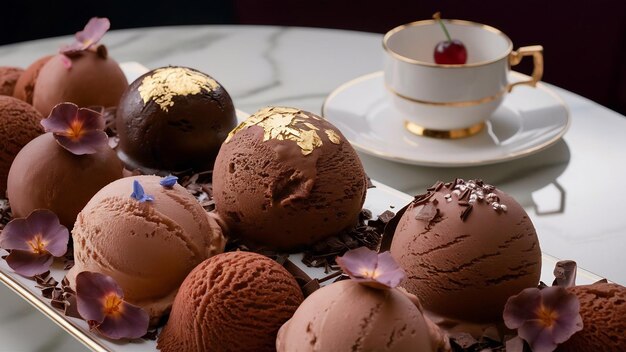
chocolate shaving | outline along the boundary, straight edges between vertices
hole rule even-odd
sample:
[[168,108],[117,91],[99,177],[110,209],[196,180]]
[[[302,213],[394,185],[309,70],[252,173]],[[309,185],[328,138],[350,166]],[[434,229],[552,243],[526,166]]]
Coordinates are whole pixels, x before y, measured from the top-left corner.
[[478,344],[479,343],[471,334],[463,332],[459,333],[456,333],[450,336],[451,342],[452,340],[455,344],[464,349],[468,349]]
[[421,194],[415,196],[413,202],[412,200],[412,204],[417,205],[419,205],[426,202],[427,201],[434,195],[434,193],[429,191],[429,192]]
[[367,189],[376,188],[376,187],[372,182],[371,178],[368,176],[366,176],[367,188]]
[[313,279],[289,259],[285,258],[284,262],[282,264],[285,269],[294,276],[303,293],[305,298],[316,290],[320,288],[319,282],[315,279]]
[[471,205],[469,205],[461,212],[460,217],[463,220],[461,221],[465,221],[471,212],[473,208],[473,206]]
[[400,220],[406,211],[413,203],[411,202],[399,210],[396,214],[386,225],[383,232],[379,250],[379,252],[384,252],[390,250],[394,235],[398,224]]
[[432,221],[438,216],[439,210],[432,202],[428,202],[422,206],[415,218],[416,220],[420,220],[430,222]]
[[335,258],[344,254],[348,250],[364,246],[370,249],[377,250],[379,246],[384,228],[391,218],[393,213],[389,211],[383,213],[375,220],[368,220],[371,216],[371,212],[365,208],[360,214],[357,226],[351,230],[345,231],[337,235],[318,242],[309,247],[304,249],[303,263],[308,266],[313,267],[324,267],[327,274],[332,271],[332,266],[335,265]]
[[145,340],[149,340],[154,341],[157,339],[159,333],[158,329],[153,329],[155,330],[148,330],[148,332],[144,335],[141,338]]
[[571,287],[575,286],[577,269],[577,265],[575,261],[569,260],[561,260],[556,263],[553,273],[556,279],[553,282],[553,286]]
[[53,299],[51,302],[51,306],[54,308],[65,312],[66,308],[66,300],[64,299]]

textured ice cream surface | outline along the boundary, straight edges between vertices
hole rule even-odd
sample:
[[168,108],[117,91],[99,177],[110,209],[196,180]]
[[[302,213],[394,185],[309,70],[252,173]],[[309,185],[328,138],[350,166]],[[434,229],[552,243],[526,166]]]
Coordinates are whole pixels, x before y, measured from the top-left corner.
[[278,263],[264,256],[255,253],[238,251],[219,254],[203,262],[190,273],[183,283],[174,303],[170,317],[167,324],[159,336],[158,347],[162,352],[186,351],[275,351],[276,335],[281,325],[291,317],[303,299],[302,292],[292,275]]
[[[159,185],[161,178],[156,176],[135,176],[121,179],[111,183],[95,194],[79,215],[72,231],[75,265],[67,275],[73,287],[76,275],[82,271],[93,271],[112,276],[122,288],[127,301],[143,308],[150,314],[152,325],[156,324],[161,317],[168,312],[180,285],[191,270],[203,260],[223,251],[224,240],[221,233],[195,198],[179,185],[169,189]],[[130,197],[135,179],[139,181],[147,194],[154,197],[153,201],[140,202]]]
[[626,288],[618,284],[606,283],[598,283],[591,285],[575,286],[567,289],[578,297],[580,302],[580,313],[583,319],[583,329],[575,334],[568,340],[557,348],[557,351],[588,352],[605,351],[610,352],[626,351]]
[[21,75],[24,71],[24,69],[17,67],[10,67],[4,66],[0,68],[0,95],[13,96],[14,91],[17,81]]
[[43,129],[40,123],[42,116],[30,105],[22,101],[12,97],[4,96],[0,96],[0,198],[4,198],[6,190],[8,173],[12,163],[19,151],[30,141],[43,133]]
[[423,316],[419,306],[399,289],[376,289],[362,285],[352,280],[343,280],[324,287],[311,294],[300,306],[292,318],[281,327],[276,343],[277,352],[352,351],[436,351],[437,347],[433,343],[429,325]]
[[391,254],[407,273],[407,280],[401,285],[419,298],[427,310],[446,318],[478,323],[499,322],[502,318],[502,311],[507,299],[525,288],[536,286],[539,281],[541,266],[541,253],[535,229],[527,213],[513,198],[492,186],[485,185],[478,181],[439,183],[410,204],[398,223],[391,247]]
[[66,67],[64,60],[66,60],[62,54],[58,54],[49,59],[41,68],[36,78],[33,92],[32,103],[35,108],[47,117],[54,106],[62,102],[71,102],[81,107],[98,106],[108,107],[117,105],[124,91],[128,85],[126,78],[116,61],[109,57],[90,50],[81,51],[79,56],[71,56],[71,68]]
[[14,217],[25,217],[36,209],[49,209],[57,215],[63,225],[71,229],[74,224],[77,215],[95,193],[107,184],[122,177],[122,164],[112,149],[108,147],[104,148],[93,154],[75,155],[62,147],[57,143],[52,133],[46,133],[29,142],[16,156],[10,168],[7,183],[7,195],[10,202]]
[[311,113],[292,108],[268,107],[258,111],[234,130],[221,148],[215,163],[213,183],[216,210],[228,225],[230,235],[278,249],[291,250],[336,234],[355,225],[363,204],[367,186],[366,176],[356,152],[339,131],[327,121]]
[[163,67],[151,71],[138,78],[127,88],[120,101],[116,114],[116,125],[120,140],[118,154],[129,169],[153,170],[158,173],[188,170],[203,171],[212,169],[217,154],[222,143],[237,123],[235,111],[231,97],[222,85],[209,76],[199,71],[184,67]]
[[33,104],[33,98],[36,80],[42,67],[52,58],[52,55],[48,55],[40,58],[34,62],[21,74],[16,83],[13,92],[13,96],[29,104]]

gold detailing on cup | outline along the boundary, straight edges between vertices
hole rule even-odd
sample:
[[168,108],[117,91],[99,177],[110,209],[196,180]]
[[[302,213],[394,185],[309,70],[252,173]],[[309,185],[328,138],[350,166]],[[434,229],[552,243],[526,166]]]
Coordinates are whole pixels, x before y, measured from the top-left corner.
[[472,100],[462,101],[438,102],[436,101],[422,100],[410,97],[402,94],[396,91],[387,84],[385,84],[386,88],[393,94],[401,98],[412,102],[426,105],[446,107],[469,107],[478,105],[490,102],[502,97],[508,91],[508,87],[493,95],[485,97]]
[[404,127],[410,132],[416,135],[420,136],[443,139],[456,139],[468,137],[476,134],[483,130],[485,125],[484,121],[466,128],[447,130],[435,130],[426,128],[414,123],[410,121],[404,120]]
[[530,80],[517,82],[509,84],[507,87],[509,93],[515,86],[522,85],[528,85],[534,87],[542,78],[544,69],[543,62],[543,57],[542,52],[544,48],[540,45],[534,45],[532,46],[520,47],[519,49],[510,53],[509,58],[509,64],[512,66],[518,65],[525,56],[533,56],[533,70]]

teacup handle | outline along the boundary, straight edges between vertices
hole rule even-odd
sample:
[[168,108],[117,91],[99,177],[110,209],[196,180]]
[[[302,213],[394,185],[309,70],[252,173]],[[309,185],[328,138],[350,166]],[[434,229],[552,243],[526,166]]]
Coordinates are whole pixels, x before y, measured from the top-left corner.
[[543,75],[543,54],[542,56],[543,47],[540,45],[529,46],[521,47],[517,50],[513,51],[509,54],[509,62],[510,66],[514,66],[520,63],[525,56],[533,56],[533,71],[530,80],[511,83],[507,86],[509,93],[515,86],[522,85],[529,85],[533,87],[540,81]]

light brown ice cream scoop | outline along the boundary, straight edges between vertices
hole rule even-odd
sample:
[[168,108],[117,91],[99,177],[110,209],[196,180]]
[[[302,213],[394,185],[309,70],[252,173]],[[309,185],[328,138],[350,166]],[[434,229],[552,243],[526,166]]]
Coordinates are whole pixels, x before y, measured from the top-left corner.
[[443,337],[435,326],[429,324],[423,315],[415,298],[412,300],[406,293],[399,289],[376,289],[362,285],[353,280],[343,280],[324,287],[311,294],[300,306],[292,318],[281,327],[276,342],[277,352],[352,351],[402,351],[425,352],[444,350],[447,348],[437,346]]
[[557,351],[593,352],[600,351],[626,351],[626,288],[618,284],[606,283],[571,287],[567,290],[577,295],[580,301],[580,313],[583,319],[583,329],[575,334],[563,344],[558,346]]
[[217,211],[227,224],[233,237],[266,245],[273,249],[293,250],[323,239],[355,226],[365,198],[367,179],[361,163],[355,151],[338,129],[324,119],[309,112],[287,107],[267,107],[258,111],[232,131],[220,150],[215,163],[213,183],[213,193]]
[[14,91],[17,81],[24,71],[24,69],[18,67],[2,66],[0,69],[0,95],[13,96]]
[[7,186],[7,177],[12,163],[19,151],[29,142],[44,132],[40,122],[42,118],[41,114],[30,105],[16,98],[5,96],[0,96],[0,197],[4,198]]
[[407,273],[407,280],[401,285],[419,298],[426,310],[447,318],[479,323],[501,322],[502,311],[507,299],[524,289],[538,285],[541,268],[541,253],[535,229],[527,213],[513,198],[492,186],[476,181],[457,180],[450,183],[438,183],[410,204],[398,223],[391,247],[391,253],[394,258]]
[[[223,251],[224,239],[217,226],[212,226],[213,219],[209,217],[194,197],[178,183],[169,189],[158,184],[162,178],[155,176],[136,176],[121,179],[111,183],[98,192],[78,215],[73,231],[75,265],[67,275],[73,287],[76,275],[82,271],[93,271],[112,276],[122,288],[127,301],[146,309],[150,316],[152,325],[156,324],[161,316],[169,311],[179,287],[189,272],[199,263],[213,255]],[[139,181],[146,194],[155,197],[153,201],[140,202],[130,196],[133,191],[134,180]]]
[[274,351],[276,335],[281,325],[291,317],[304,298],[293,276],[282,266],[270,258],[254,253],[237,251],[217,255],[203,262],[190,273],[183,283],[174,303],[170,317],[167,324],[159,336],[158,347],[162,352],[213,351]]

